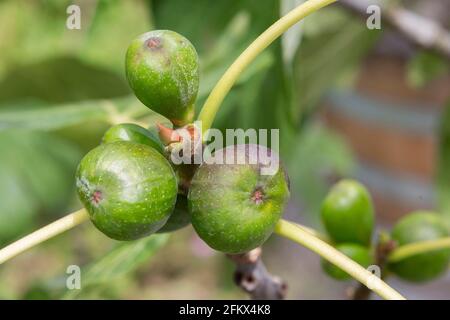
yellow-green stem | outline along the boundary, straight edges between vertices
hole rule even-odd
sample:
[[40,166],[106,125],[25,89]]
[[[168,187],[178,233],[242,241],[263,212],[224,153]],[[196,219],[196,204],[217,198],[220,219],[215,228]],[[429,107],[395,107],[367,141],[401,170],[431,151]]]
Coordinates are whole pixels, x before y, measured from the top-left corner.
[[[318,238],[309,232],[295,224],[284,220],[280,220],[275,227],[275,233],[287,238],[311,250],[343,270],[360,282],[365,285],[373,282],[373,274],[340,252],[324,241]],[[395,290],[388,285],[382,280],[378,278],[376,285],[371,286],[371,290],[375,292],[382,298],[392,300],[404,300],[405,298]]]
[[60,219],[24,237],[0,250],[0,265],[8,260],[13,258],[23,252],[47,240],[72,228],[80,224],[88,219],[88,214],[84,208],[67,215]]
[[202,127],[204,134],[211,126],[222,102],[229,91],[240,75],[251,62],[267,47],[293,25],[305,17],[321,8],[337,1],[338,0],[309,0],[300,5],[288,13],[277,21],[264,32],[255,40],[251,44],[234,62],[228,69],[213,89],[205,102],[199,115],[198,120],[202,120]]
[[392,251],[388,257],[388,262],[397,262],[399,261],[415,255],[432,251],[440,249],[450,248],[450,237],[433,240],[424,241],[403,245],[399,247]]

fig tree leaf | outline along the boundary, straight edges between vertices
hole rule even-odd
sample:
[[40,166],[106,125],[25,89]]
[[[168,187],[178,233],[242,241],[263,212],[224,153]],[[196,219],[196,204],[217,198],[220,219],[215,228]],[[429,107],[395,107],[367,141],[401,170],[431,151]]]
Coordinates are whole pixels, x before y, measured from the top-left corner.
[[[287,30],[282,36],[283,61],[289,69],[292,69],[292,63],[294,59],[295,55],[300,44],[303,31],[303,22],[299,22]],[[281,0],[281,10],[280,17],[286,14],[290,11],[304,2],[304,0]]]
[[72,299],[93,290],[100,290],[102,286],[117,280],[125,275],[130,273],[142,264],[150,259],[169,239],[169,234],[155,234],[148,237],[135,241],[118,243],[114,248],[98,261],[94,262],[81,270],[81,290],[68,290],[63,297],[65,299]]
[[133,38],[152,29],[151,13],[150,6],[146,0],[97,0],[97,5],[91,22],[87,29],[85,39],[82,47],[79,52],[81,59],[95,65],[104,67],[116,71],[119,75],[124,75],[125,61],[124,57],[129,44]]
[[440,211],[445,215],[446,219],[450,226],[450,101],[449,101],[442,113],[439,132],[439,146],[438,167],[436,176],[437,202]]
[[436,53],[431,52],[427,51],[422,51],[418,53],[409,61],[407,69],[407,79],[409,83],[417,87],[423,86],[438,77],[449,73],[450,69],[450,65],[447,60]]
[[[132,38],[151,29],[151,11],[147,1],[143,0],[102,0],[82,1],[60,0],[32,1],[22,0],[5,0],[0,2],[0,66],[0,77],[9,70],[10,66],[29,64],[60,56],[69,56],[77,57],[88,63],[102,66],[121,74],[123,77],[124,53],[130,41],[130,37]],[[69,16],[66,11],[69,5],[79,5],[81,13],[81,29],[68,29],[65,22]]]
[[149,123],[152,118],[159,119],[163,118],[143,105],[133,96],[129,96],[113,99],[89,100],[75,103],[71,103],[56,105],[42,105],[29,108],[8,108],[0,109],[0,131],[13,128],[18,129],[33,129],[49,131],[79,124],[90,121],[101,121],[108,122],[111,116],[115,116],[119,117],[124,116],[134,117],[135,116],[146,116]]
[[292,136],[290,141],[283,141],[285,148],[289,148],[291,152],[285,152],[285,159],[290,177],[292,188],[291,193],[301,200],[306,212],[317,222],[320,205],[329,188],[330,180],[336,177],[351,176],[356,166],[355,158],[350,148],[342,137],[319,124],[310,123],[302,131],[295,136]]
[[11,67],[0,81],[0,100],[3,104],[13,102],[22,101],[25,99],[32,99],[46,103],[52,103],[57,104],[87,100],[118,97],[127,95],[131,92],[124,78],[120,75],[105,68],[88,64],[77,58],[67,56],[43,60],[35,63],[23,64]]
[[65,207],[74,190],[73,178],[78,161],[81,157],[81,153],[75,146],[60,138],[50,134],[42,132],[15,130],[0,130],[0,243],[6,242],[30,230],[39,213],[53,214]]
[[[304,27],[305,32],[297,54],[294,73],[297,86],[298,102],[292,112],[296,121],[301,121],[303,116],[311,113],[329,88],[336,83],[341,75],[350,69],[356,67],[366,52],[375,44],[380,32],[375,30],[368,30],[365,25],[358,18],[354,17],[338,8],[324,8],[318,18],[325,20],[330,15],[334,18],[326,22],[327,27],[319,28],[313,33],[307,25],[321,23],[312,16],[305,19]],[[327,25],[333,22],[334,28]]]

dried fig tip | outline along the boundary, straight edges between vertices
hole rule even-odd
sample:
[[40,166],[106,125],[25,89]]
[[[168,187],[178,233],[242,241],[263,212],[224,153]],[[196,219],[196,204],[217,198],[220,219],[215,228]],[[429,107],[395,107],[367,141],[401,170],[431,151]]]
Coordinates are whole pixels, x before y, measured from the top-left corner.
[[102,192],[98,190],[96,190],[92,193],[91,200],[91,201],[94,205],[98,205],[103,198]]
[[259,187],[255,189],[251,196],[251,199],[254,203],[258,205],[262,203],[263,203],[265,195],[263,189],[260,187]]
[[162,45],[161,40],[159,37],[152,37],[147,40],[147,47],[153,50],[161,48]]
[[160,140],[164,143],[163,144],[167,146],[175,142],[181,142],[181,137],[174,129],[170,128],[167,127],[160,123],[157,123],[158,132]]

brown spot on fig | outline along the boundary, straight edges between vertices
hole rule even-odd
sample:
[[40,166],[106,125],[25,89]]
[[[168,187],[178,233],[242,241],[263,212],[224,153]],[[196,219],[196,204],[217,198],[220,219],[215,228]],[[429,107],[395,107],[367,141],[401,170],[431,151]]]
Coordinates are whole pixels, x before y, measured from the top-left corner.
[[161,39],[158,37],[152,37],[147,40],[147,47],[151,49],[158,49],[162,47]]
[[102,194],[102,192],[98,190],[97,190],[95,191],[94,191],[91,197],[91,201],[95,204],[98,205],[101,200],[103,199]]
[[251,199],[254,203],[258,205],[262,203],[264,199],[264,193],[262,189],[260,188],[256,188],[252,194]]

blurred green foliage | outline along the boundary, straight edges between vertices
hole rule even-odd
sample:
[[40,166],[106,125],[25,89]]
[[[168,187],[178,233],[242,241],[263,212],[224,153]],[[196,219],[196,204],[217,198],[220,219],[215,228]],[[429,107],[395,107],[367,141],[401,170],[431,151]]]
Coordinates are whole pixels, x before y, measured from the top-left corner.
[[409,82],[414,86],[418,87],[423,86],[429,83],[433,80],[450,72],[450,64],[447,60],[436,53],[432,52],[425,51],[421,51],[412,58],[409,62],[407,72],[407,78]]
[[437,199],[439,211],[443,213],[450,228],[450,197],[448,196],[450,193],[450,165],[449,167],[450,159],[450,100],[446,105],[441,117],[440,121],[439,144],[440,148],[439,149],[438,168],[436,176],[437,195]]
[[73,299],[79,297],[83,297],[95,295],[99,290],[102,291],[109,284],[133,271],[140,265],[145,262],[161,247],[167,242],[170,234],[160,234],[130,242],[126,242],[120,243],[99,260],[86,267],[86,269],[81,271],[83,276],[82,279],[82,289],[78,290],[69,290],[63,296],[64,299]]

